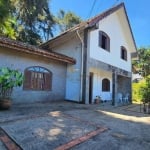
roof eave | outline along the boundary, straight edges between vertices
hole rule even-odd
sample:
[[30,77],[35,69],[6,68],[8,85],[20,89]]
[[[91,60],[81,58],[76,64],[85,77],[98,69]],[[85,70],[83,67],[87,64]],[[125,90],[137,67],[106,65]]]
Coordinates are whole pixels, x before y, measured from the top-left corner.
[[129,18],[127,14],[127,12],[125,6],[124,4],[123,6],[127,20],[129,28],[133,41],[134,46],[137,53],[137,48],[135,40],[131,27],[129,20]]
[[[58,61],[65,62],[63,63],[75,64],[76,62],[77,61],[73,58],[60,54],[59,54],[52,52],[47,52],[44,50],[37,48],[37,51],[35,48],[34,50],[28,47],[23,47],[23,46],[18,44],[18,46],[16,43],[12,43],[14,42],[14,40],[10,40],[10,38],[8,42],[6,39],[8,38],[1,38],[4,40],[0,40],[0,47],[8,48],[14,50],[25,53],[29,54],[33,54],[39,56],[43,56],[41,57],[47,58]],[[20,41],[19,43],[21,43]]]
[[51,39],[44,43],[39,46],[40,48],[44,48],[48,45],[50,44],[48,43],[58,40],[60,38],[67,36],[70,34],[75,34],[77,30],[81,31],[90,26],[89,25],[87,22],[83,22],[79,24],[74,27],[72,27],[72,28],[67,30],[59,35]]

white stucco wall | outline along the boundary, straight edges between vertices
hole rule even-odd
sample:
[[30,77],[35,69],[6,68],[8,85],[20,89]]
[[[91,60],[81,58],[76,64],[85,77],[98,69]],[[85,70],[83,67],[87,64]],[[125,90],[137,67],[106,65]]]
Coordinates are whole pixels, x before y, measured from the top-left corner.
[[[94,100],[96,96],[101,96],[102,100],[112,100],[112,74],[113,73],[102,70],[99,70],[91,68],[90,71],[91,72],[93,73],[93,90],[92,94],[93,93],[92,97],[92,101],[94,104]],[[108,92],[103,92],[102,89],[102,81],[105,77],[106,78],[110,80],[110,91]]]
[[25,91],[22,87],[14,88],[13,95],[12,94],[13,102],[16,103],[29,103],[39,101],[47,101],[64,100],[65,96],[66,74],[66,64],[56,61],[54,61],[40,57],[18,52],[14,51],[15,50],[3,49],[0,46],[0,67],[7,66],[5,67],[10,67],[15,69],[19,69],[23,74],[25,69],[26,68],[32,66],[39,66],[44,67],[51,71],[52,73],[52,91],[31,91],[29,90]]
[[75,65],[67,65],[67,70],[66,87],[66,97],[65,95],[66,100],[72,100],[78,102],[80,101],[81,97],[80,98],[81,80],[81,71],[80,73],[81,67],[81,43],[77,37],[76,38],[70,39],[63,44],[59,45],[52,50],[54,51],[63,54],[68,55],[66,56],[72,57],[77,60]]
[[[89,33],[89,37],[90,45],[89,43],[90,53],[90,57],[112,65],[125,70],[131,72],[131,63],[130,48],[124,35],[124,33],[122,27],[118,17],[116,13],[114,13],[112,14],[100,21],[99,25],[99,29],[94,30]],[[110,38],[110,52],[107,51],[103,49],[98,46],[98,33],[100,30],[105,32]],[[120,46],[125,46],[128,52],[127,55],[127,61],[124,60],[120,58]],[[129,31],[124,31],[127,32]]]

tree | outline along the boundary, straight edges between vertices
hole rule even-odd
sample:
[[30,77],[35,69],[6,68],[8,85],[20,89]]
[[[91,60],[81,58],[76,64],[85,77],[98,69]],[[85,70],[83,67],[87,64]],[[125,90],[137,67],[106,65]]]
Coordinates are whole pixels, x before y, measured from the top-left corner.
[[56,16],[56,21],[58,24],[60,31],[63,32],[78,24],[82,21],[81,18],[76,15],[72,12],[70,11],[66,13],[64,10],[60,10],[57,17]]
[[[138,83],[136,84],[138,84],[140,88],[138,89],[138,93],[137,93],[142,101],[143,101],[144,107],[143,109],[145,113],[146,111],[146,103],[148,103],[148,113],[150,113],[150,48],[142,48],[138,49],[138,52],[139,60],[134,60],[132,64],[135,69],[134,73],[138,73],[144,77],[144,79]],[[135,90],[133,87],[133,91]]]
[[139,60],[134,60],[132,63],[132,64],[135,69],[135,73],[138,73],[144,77],[148,76],[149,74],[150,76],[150,48],[141,48],[137,50],[139,51],[138,52]]
[[40,44],[42,41],[43,40],[48,40],[50,36],[54,36],[53,35],[52,29],[55,23],[53,16],[50,12],[48,5],[48,0],[25,0],[19,1],[21,0],[11,0],[14,6],[13,11],[13,15],[16,16],[17,20],[16,31],[18,34],[17,40],[24,41],[22,42],[27,42],[31,44],[36,45]]
[[144,106],[143,111],[146,112],[146,103],[148,103],[148,112],[150,115],[150,74],[149,76],[145,76],[147,77],[145,78],[143,83],[141,87],[139,92],[141,95]]
[[9,37],[15,39],[16,36],[14,28],[13,28],[15,24],[15,20],[12,16],[11,14],[11,10],[12,6],[11,5],[10,0],[0,0],[0,35]]
[[[8,36],[15,39],[20,41],[30,43],[28,44],[36,45],[40,44],[44,41],[50,40],[48,39],[53,36],[53,32],[55,27],[59,25],[61,31],[64,31],[68,29],[81,22],[81,21],[80,17],[76,16],[74,13],[70,12],[65,13],[65,11],[61,10],[56,20],[55,20],[53,15],[51,13],[49,8],[49,4],[50,0],[0,0],[0,34],[3,35]],[[58,23],[56,26],[56,22]]]

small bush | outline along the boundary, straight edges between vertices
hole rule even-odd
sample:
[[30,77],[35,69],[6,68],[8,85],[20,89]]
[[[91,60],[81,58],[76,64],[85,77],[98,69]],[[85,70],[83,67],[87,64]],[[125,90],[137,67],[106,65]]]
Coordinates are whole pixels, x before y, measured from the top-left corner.
[[140,91],[141,98],[144,103],[146,103],[150,102],[150,74],[149,77],[148,75],[144,81],[143,85],[141,86]]
[[139,82],[137,83],[132,83],[132,95],[133,101],[138,102],[143,101],[145,103],[150,102],[150,76],[147,77]]
[[142,82],[141,80],[140,82],[136,83],[132,83],[132,97],[133,101],[138,102],[140,102],[142,97],[139,91],[140,91],[140,89],[142,85],[141,81]]

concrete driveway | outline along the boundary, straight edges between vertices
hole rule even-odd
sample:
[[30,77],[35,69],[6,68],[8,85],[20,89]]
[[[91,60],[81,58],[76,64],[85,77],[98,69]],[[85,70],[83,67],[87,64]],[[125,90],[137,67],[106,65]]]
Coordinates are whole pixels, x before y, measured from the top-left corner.
[[21,105],[14,105],[10,110],[6,111],[0,111],[0,150],[21,150],[19,149],[28,150],[61,150],[65,149],[80,150],[101,150],[99,149],[108,150],[150,150],[150,115],[145,114],[141,113],[138,105],[131,105],[119,107],[114,107],[107,103],[102,104],[88,105],[79,104],[67,102],[55,102],[51,103],[40,103]]

